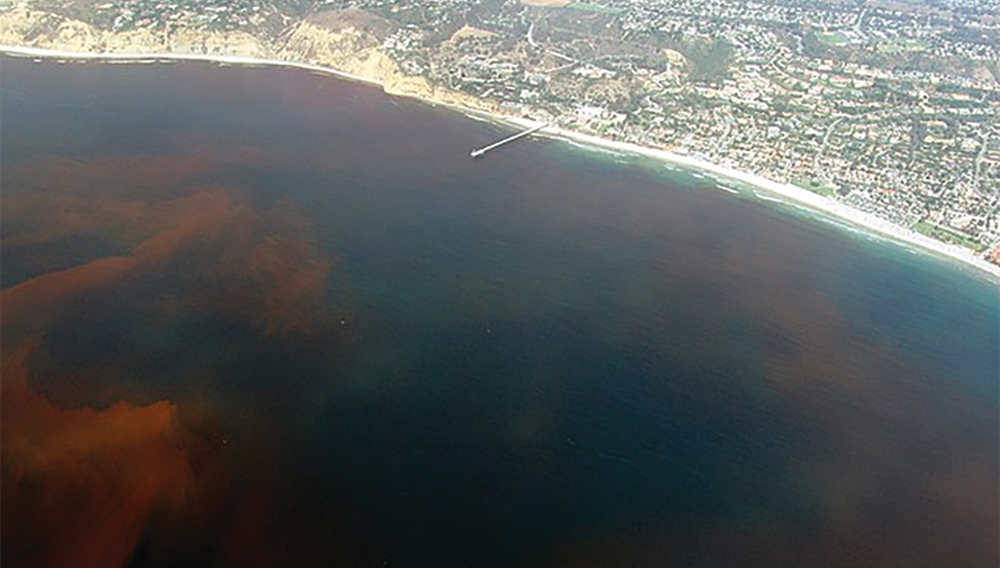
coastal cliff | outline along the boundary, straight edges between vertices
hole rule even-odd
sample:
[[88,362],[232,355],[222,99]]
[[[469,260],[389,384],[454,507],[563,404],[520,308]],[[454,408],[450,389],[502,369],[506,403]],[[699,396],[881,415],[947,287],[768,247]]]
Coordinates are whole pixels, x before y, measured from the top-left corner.
[[44,11],[25,8],[17,8],[0,14],[0,44],[79,53],[163,54],[225,56],[280,60],[324,67],[376,82],[389,94],[418,98],[427,101],[483,111],[495,110],[493,104],[463,93],[433,85],[423,77],[405,73],[380,47],[380,41],[375,31],[333,11],[317,19],[325,24],[302,21],[285,30],[272,46],[245,32],[228,32],[182,27],[160,30],[107,31],[78,20]]
[[[983,239],[984,253],[968,247],[969,240],[954,239],[964,233],[934,228],[950,221],[944,212],[929,207],[929,234],[915,232],[907,218],[886,217],[863,211],[898,211],[867,202],[862,191],[849,194],[859,199],[852,203],[840,196],[827,196],[786,183],[793,161],[773,162],[793,146],[779,139],[782,131],[776,126],[756,143],[752,133],[761,120],[738,122],[727,114],[724,137],[713,136],[711,128],[690,122],[682,140],[675,137],[686,130],[651,124],[643,132],[657,131],[649,137],[627,126],[632,115],[605,110],[652,85],[673,97],[682,92],[694,63],[678,50],[663,49],[666,67],[659,72],[604,76],[611,71],[587,65],[547,48],[542,62],[550,67],[543,73],[528,73],[514,81],[511,70],[520,69],[507,58],[492,58],[488,66],[491,87],[479,90],[486,98],[521,85],[523,95],[536,97],[542,91],[567,101],[555,110],[512,102],[501,112],[497,102],[447,88],[445,84],[471,84],[463,74],[434,73],[453,68],[475,71],[483,53],[502,53],[487,43],[500,40],[498,34],[467,25],[433,36],[403,28],[372,12],[355,8],[321,10],[301,17],[275,11],[247,16],[236,24],[204,24],[204,13],[178,12],[168,19],[133,18],[120,30],[118,20],[90,18],[86,13],[19,7],[0,10],[0,45],[40,49],[60,57],[90,54],[163,57],[235,58],[234,63],[286,63],[321,67],[378,84],[387,93],[468,110],[484,112],[529,128],[537,121],[562,125],[548,133],[594,145],[649,155],[743,181],[897,239],[973,265],[999,275],[1000,249],[993,236]],[[692,150],[697,139],[712,140],[713,148],[724,148],[738,132],[742,141],[758,150],[743,149],[738,157]],[[436,47],[439,57],[416,61],[402,58],[399,43]],[[646,113],[633,116],[677,117],[651,98]],[[952,213],[969,208],[975,193],[969,189]],[[545,84],[551,71],[575,66],[579,68]],[[758,93],[764,83],[745,83],[740,92]],[[797,107],[803,115],[816,117],[811,105]],[[418,73],[429,68],[431,76],[442,77],[437,84]],[[989,163],[989,152],[979,152],[981,164]],[[828,125],[827,137],[842,120],[836,119]],[[518,122],[516,116],[530,114],[532,121]],[[810,168],[820,167],[818,158],[809,158]],[[595,116],[605,128],[594,130]],[[849,160],[839,158],[830,163],[849,164]],[[469,48],[465,53],[455,48],[459,43]],[[538,42],[529,32],[526,42]],[[764,112],[756,100],[754,112]],[[820,157],[828,146],[820,146]],[[806,119],[794,118],[797,125]]]
[[216,55],[226,55],[244,57],[266,57],[269,51],[259,40],[244,32],[226,32],[177,28],[167,31],[155,31],[147,29],[113,32],[99,29],[87,23],[44,11],[20,8],[0,13],[0,43],[4,44],[70,52],[97,53],[161,54],[166,53]]
[[493,110],[493,105],[469,95],[430,84],[424,77],[404,73],[396,62],[382,51],[371,33],[354,27],[332,29],[305,21],[297,25],[275,57],[282,60],[297,61],[330,68],[377,82],[390,94],[417,98],[427,101],[480,110]]

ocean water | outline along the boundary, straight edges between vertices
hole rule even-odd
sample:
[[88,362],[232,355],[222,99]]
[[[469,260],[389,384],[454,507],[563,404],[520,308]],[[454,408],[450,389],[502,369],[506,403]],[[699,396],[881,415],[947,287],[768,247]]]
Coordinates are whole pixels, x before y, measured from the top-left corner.
[[2,560],[5,566],[566,566],[996,566],[1000,527],[1000,303],[996,282],[940,260],[714,188],[715,181],[550,139],[528,138],[471,161],[467,152],[508,134],[507,129],[360,85],[290,69],[221,67],[206,63],[124,65],[4,59],[0,95],[0,301],[2,305]]

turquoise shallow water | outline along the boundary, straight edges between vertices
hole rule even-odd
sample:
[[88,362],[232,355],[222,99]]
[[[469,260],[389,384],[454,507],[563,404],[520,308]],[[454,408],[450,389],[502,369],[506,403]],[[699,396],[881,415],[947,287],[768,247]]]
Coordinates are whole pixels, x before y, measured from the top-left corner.
[[[167,400],[177,414],[168,427],[127,443],[101,429],[73,452],[60,443],[69,428],[50,416],[53,437],[34,436],[42,426],[3,408],[4,517],[3,563],[33,566],[48,559],[54,543],[83,557],[99,549],[131,566],[178,565],[623,566],[995,566],[997,538],[1000,305],[995,284],[897,246],[860,239],[821,222],[707,188],[691,176],[545,139],[526,139],[473,162],[467,151],[507,134],[502,128],[353,84],[291,70],[224,68],[198,63],[142,66],[38,63],[5,58],[1,96],[3,344],[5,359],[25,362],[4,368],[4,390],[16,393],[18,376],[56,413],[91,408],[88,417],[113,416],[115,400],[141,407]],[[164,440],[187,474],[135,478]],[[83,519],[116,518],[96,534]],[[152,486],[156,498],[127,500]],[[120,491],[95,498],[104,482]],[[31,438],[32,453],[11,441]]]

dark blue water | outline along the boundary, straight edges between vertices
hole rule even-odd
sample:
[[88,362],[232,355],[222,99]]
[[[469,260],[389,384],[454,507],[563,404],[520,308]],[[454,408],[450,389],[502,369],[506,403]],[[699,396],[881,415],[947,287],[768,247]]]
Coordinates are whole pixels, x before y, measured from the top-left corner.
[[[145,65],[58,64],[5,59],[1,96],[2,268],[5,355],[34,344],[26,363],[29,386],[55,408],[107,410],[116,400],[142,407],[164,399],[175,405],[179,432],[166,433],[191,471],[182,506],[168,508],[159,500],[121,526],[117,558],[134,566],[169,565],[634,566],[993,566],[997,562],[1000,311],[996,282],[891,244],[869,242],[817,222],[706,188],[695,178],[638,160],[596,154],[554,140],[527,139],[471,161],[467,151],[508,133],[502,128],[361,86],[293,70],[224,68],[198,63]],[[78,505],[88,486],[12,451],[4,457],[5,542],[4,561],[19,566],[46,560],[46,544],[84,548],[93,535],[66,520],[94,513]],[[55,495],[45,509],[31,505],[31,491]],[[4,437],[31,430],[5,417]],[[111,498],[98,513],[110,515],[128,507]],[[126,450],[115,472],[139,467]]]

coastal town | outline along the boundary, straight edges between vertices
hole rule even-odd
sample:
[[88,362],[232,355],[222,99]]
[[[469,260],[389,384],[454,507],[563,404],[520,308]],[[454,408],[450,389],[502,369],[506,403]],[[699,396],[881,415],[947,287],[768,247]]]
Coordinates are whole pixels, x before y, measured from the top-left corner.
[[192,0],[42,0],[27,2],[0,2],[0,44],[89,53],[165,53],[244,57],[299,62],[332,68],[379,82],[390,92],[556,125],[560,129],[669,152],[802,188],[836,203],[1000,264],[1000,1],[936,0],[918,3],[889,0],[763,0],[756,2],[653,0],[467,0],[415,2],[411,0],[304,0],[207,2]]

